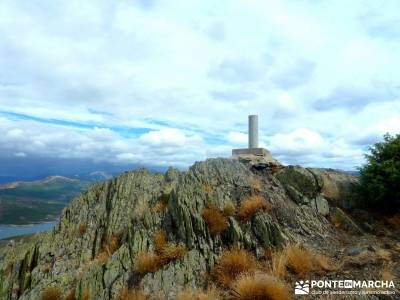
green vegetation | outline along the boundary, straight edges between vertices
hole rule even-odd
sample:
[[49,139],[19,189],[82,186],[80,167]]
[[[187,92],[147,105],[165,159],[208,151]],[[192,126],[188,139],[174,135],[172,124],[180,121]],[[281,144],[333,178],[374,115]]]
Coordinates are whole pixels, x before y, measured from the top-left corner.
[[359,194],[362,205],[367,208],[388,213],[394,213],[399,212],[400,208],[400,134],[393,136],[386,134],[384,137],[384,141],[377,143],[370,148],[370,154],[366,156],[367,162],[364,166],[360,168],[360,181]]
[[42,222],[53,221],[59,216],[62,210],[71,200],[89,187],[93,183],[101,179],[87,176],[76,179],[71,179],[63,177],[49,177],[40,181],[28,182],[19,182],[10,187],[4,186],[0,188],[0,224],[8,224],[23,225]]
[[30,201],[25,199],[23,200],[16,198],[8,198],[6,199],[0,199],[0,224],[10,224],[21,225],[55,220],[65,206],[65,203],[61,202],[51,201],[36,200]]

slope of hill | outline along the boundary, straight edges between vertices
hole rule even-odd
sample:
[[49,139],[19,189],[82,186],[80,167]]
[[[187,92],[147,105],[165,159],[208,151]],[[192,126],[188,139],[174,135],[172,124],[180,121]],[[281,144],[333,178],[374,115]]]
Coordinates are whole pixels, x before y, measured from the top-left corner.
[[103,181],[111,177],[104,173],[99,172],[83,176],[77,176],[73,178],[69,178],[61,176],[51,176],[44,179],[30,182],[19,181],[0,185],[0,224],[12,224],[21,225],[55,220],[60,214],[62,209],[75,197],[85,190],[92,184],[99,181]]
[[[259,165],[251,166],[231,159],[211,159],[194,164],[186,173],[171,168],[164,174],[155,174],[143,169],[125,173],[106,182],[92,186],[89,190],[73,200],[63,212],[60,221],[51,232],[40,234],[28,241],[10,242],[0,250],[0,299],[38,299],[50,295],[72,299],[208,299],[289,299],[293,297],[294,282],[312,277],[320,279],[380,279],[386,264],[390,262],[390,272],[399,272],[398,234],[378,236],[369,223],[361,228],[339,205],[351,206],[350,190],[358,181],[352,176],[331,170]],[[255,291],[262,293],[263,297],[254,298]],[[257,282],[261,282],[261,290],[256,289]],[[318,299],[318,295],[309,295],[311,299]],[[253,298],[245,293],[253,293]]]

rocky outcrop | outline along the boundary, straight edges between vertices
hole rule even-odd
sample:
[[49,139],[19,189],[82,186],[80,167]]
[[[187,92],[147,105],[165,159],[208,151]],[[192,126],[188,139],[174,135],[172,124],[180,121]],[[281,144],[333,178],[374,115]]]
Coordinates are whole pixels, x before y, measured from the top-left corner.
[[[289,242],[326,244],[327,236],[334,235],[333,228],[326,217],[330,212],[326,199],[340,199],[341,180],[335,181],[337,193],[330,193],[324,178],[333,179],[320,170],[291,167],[270,168],[266,165],[245,164],[233,159],[211,159],[193,164],[185,173],[171,168],[164,174],[154,173],[141,169],[125,173],[104,183],[95,185],[78,197],[64,210],[57,226],[50,232],[38,235],[30,241],[10,244],[0,250],[0,299],[40,299],[44,289],[54,285],[64,292],[73,290],[77,299],[117,299],[122,288],[140,286],[150,295],[163,295],[170,299],[174,299],[178,290],[184,286],[207,287],[206,277],[214,266],[222,250],[228,247],[239,246],[250,250],[258,257],[264,256],[265,249],[278,248]],[[202,216],[203,209],[210,203],[222,211],[229,203],[238,207],[243,199],[252,196],[264,197],[271,205],[272,209],[259,212],[244,221],[228,215],[228,228],[220,234],[211,234],[207,224]],[[184,246],[186,250],[184,255],[161,266],[157,271],[146,274],[139,273],[136,268],[138,254],[143,251],[153,252],[155,248],[153,240],[154,233],[163,230],[171,244]]]

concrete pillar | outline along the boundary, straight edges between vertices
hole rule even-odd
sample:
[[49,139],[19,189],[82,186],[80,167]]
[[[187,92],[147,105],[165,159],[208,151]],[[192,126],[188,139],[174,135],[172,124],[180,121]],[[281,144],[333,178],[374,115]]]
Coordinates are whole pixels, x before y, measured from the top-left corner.
[[258,148],[258,116],[256,115],[249,115],[248,118],[248,130],[249,146],[248,144],[249,149],[254,148]]

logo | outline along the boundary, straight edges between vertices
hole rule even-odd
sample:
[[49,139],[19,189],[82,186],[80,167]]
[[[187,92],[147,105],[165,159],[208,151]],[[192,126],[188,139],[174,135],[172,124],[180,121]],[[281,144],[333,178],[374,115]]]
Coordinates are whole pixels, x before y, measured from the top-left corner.
[[298,295],[305,295],[309,294],[310,287],[309,280],[305,280],[307,281],[299,281],[295,283],[295,294]]

